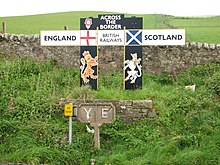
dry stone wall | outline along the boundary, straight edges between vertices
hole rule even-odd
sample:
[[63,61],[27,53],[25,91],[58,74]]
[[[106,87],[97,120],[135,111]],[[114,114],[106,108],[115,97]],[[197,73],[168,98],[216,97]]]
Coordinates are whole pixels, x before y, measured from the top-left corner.
[[[143,46],[143,70],[155,74],[159,74],[163,72],[171,73],[172,74],[176,74],[194,65],[198,65],[220,60],[220,44],[194,43],[186,43],[186,46]],[[1,34],[0,32],[0,53],[6,55],[11,55],[31,57],[35,59],[46,60],[52,60],[60,64],[70,67],[75,67],[79,68],[79,56],[80,48],[76,46],[64,46],[60,47],[50,46],[40,46],[40,35],[27,35]],[[123,69],[124,51],[123,46],[103,46],[99,48],[99,71],[104,73],[109,70],[114,71]]]

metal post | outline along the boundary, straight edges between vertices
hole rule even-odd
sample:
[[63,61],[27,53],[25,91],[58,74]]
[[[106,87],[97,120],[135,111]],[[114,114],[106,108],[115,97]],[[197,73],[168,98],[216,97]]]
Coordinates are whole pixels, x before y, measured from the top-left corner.
[[72,142],[72,116],[70,116],[69,119],[69,146]]

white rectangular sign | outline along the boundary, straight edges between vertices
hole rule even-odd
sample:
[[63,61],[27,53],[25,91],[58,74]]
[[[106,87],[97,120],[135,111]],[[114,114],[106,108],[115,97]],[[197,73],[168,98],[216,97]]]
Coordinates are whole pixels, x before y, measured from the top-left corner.
[[124,30],[99,30],[98,33],[98,45],[102,46],[113,45],[119,46],[123,46],[125,41],[124,32],[125,34]]
[[185,45],[185,29],[165,29],[161,30],[160,29],[156,30],[143,30],[142,39],[142,45]]
[[41,46],[80,46],[80,31],[68,30],[55,30],[49,31],[49,30],[47,31],[41,31],[40,36]]

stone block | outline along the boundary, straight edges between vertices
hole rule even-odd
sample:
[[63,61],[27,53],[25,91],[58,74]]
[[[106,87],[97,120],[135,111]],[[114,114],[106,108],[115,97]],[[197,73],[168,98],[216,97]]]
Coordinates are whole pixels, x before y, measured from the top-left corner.
[[148,113],[149,109],[142,109],[141,112],[144,113]]
[[205,49],[209,49],[209,44],[208,43],[204,43],[203,46]]
[[197,46],[199,49],[202,48],[203,44],[201,43],[197,43]]
[[119,103],[119,105],[124,106],[132,106],[133,105],[133,101],[127,100],[120,100]]
[[136,108],[152,108],[152,104],[153,104],[152,100],[140,100],[136,101],[133,101],[133,107]]
[[216,48],[216,44],[210,44],[209,46],[211,50],[212,48],[212,50]]
[[148,117],[152,118],[157,116],[157,111],[154,109],[150,111],[148,111]]

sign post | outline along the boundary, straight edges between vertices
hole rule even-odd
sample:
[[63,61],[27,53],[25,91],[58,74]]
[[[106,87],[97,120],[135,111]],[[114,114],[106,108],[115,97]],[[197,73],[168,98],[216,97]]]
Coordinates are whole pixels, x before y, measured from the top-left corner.
[[79,106],[78,111],[78,115],[77,116],[79,121],[83,123],[90,123],[91,126],[94,127],[94,139],[95,143],[94,147],[98,149],[100,149],[100,136],[99,127],[104,123],[111,123],[115,118],[115,108],[113,104],[109,103],[102,103],[104,104],[96,103],[84,103],[80,105]]
[[89,124],[93,127],[94,127],[94,140],[95,142],[94,147],[98,149],[100,149],[100,134],[99,127],[103,124],[98,123],[100,124],[94,123]]
[[72,142],[72,123],[73,109],[73,104],[71,103],[67,104],[65,104],[64,111],[64,115],[69,117],[69,144],[73,143]]
[[90,85],[92,89],[95,89],[96,91],[98,84],[98,56],[97,37],[97,19],[89,18],[81,18],[80,21],[80,47],[80,86],[85,85]]
[[133,17],[129,18],[126,18],[126,23],[125,28],[130,30],[126,30],[126,42],[124,50],[124,89],[142,89],[142,36],[143,22],[143,18],[141,17]]

